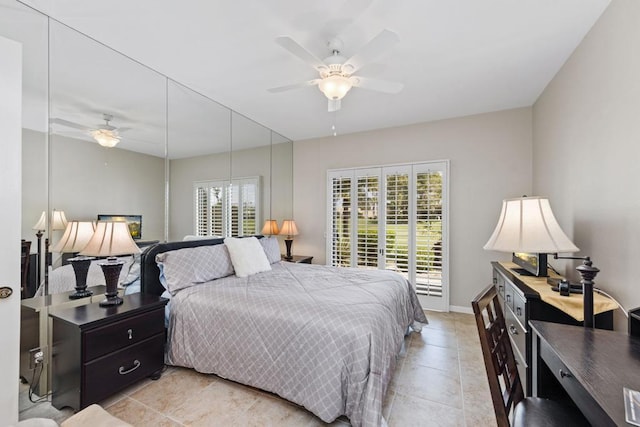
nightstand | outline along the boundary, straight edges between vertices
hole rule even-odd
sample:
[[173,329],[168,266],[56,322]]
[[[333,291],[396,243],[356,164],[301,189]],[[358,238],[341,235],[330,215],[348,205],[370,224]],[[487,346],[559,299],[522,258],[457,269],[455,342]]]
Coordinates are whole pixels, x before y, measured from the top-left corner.
[[295,263],[302,263],[311,264],[312,262],[313,256],[308,256],[292,255],[292,259],[286,259],[284,255],[282,257],[282,261],[290,262]]
[[44,396],[51,390],[50,373],[50,358],[51,338],[48,332],[50,329],[51,321],[48,315],[50,310],[75,307],[103,300],[106,288],[103,284],[87,288],[93,292],[93,296],[77,299],[69,299],[69,295],[75,292],[75,290],[62,293],[39,296],[21,300],[20,358],[20,375],[25,383],[33,380],[35,367],[30,365],[31,349],[40,348],[44,354],[44,359],[38,383],[32,385],[36,394]]
[[164,362],[165,331],[164,326],[164,307],[169,300],[152,295],[139,293],[124,296],[122,305],[101,308],[98,303],[71,308],[50,310],[50,316],[53,320],[52,335],[52,405],[57,408],[70,407],[76,410],[80,410],[91,404],[99,402],[132,384],[146,377],[159,378]]

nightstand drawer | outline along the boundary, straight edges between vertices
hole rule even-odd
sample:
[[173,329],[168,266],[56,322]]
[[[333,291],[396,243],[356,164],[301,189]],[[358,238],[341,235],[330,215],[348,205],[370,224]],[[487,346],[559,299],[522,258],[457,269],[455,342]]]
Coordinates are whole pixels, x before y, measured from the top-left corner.
[[164,308],[155,310],[101,327],[90,330],[85,333],[83,343],[84,343],[85,361],[89,361],[101,356],[122,348],[132,345],[161,332],[164,332]]
[[83,408],[93,403],[98,402],[133,383],[163,368],[164,342],[164,332],[136,344],[83,365],[82,399],[81,406]]

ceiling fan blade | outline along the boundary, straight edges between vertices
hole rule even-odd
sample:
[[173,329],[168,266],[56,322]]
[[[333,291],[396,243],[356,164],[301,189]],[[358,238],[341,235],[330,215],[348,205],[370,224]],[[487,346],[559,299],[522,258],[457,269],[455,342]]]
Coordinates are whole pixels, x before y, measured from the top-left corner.
[[337,111],[341,109],[341,100],[335,100],[329,99],[328,102],[328,112],[333,112]]
[[362,77],[356,76],[352,76],[350,80],[354,87],[392,94],[396,94],[402,90],[404,86],[402,83],[383,80]]
[[395,32],[385,29],[364,46],[359,52],[347,60],[342,66],[343,73],[352,74],[366,64],[373,61],[394,45],[399,42],[399,37]]
[[49,122],[51,123],[49,124],[55,124],[88,132],[92,131],[94,129],[73,122],[62,119],[56,118],[51,118]]
[[326,64],[290,37],[286,36],[281,36],[276,38],[276,42],[281,46],[305,62],[309,64],[313,67],[320,72],[329,70]]
[[278,87],[268,89],[268,91],[272,93],[276,93],[304,87],[317,85],[321,80],[322,79],[314,79],[308,81],[289,85]]

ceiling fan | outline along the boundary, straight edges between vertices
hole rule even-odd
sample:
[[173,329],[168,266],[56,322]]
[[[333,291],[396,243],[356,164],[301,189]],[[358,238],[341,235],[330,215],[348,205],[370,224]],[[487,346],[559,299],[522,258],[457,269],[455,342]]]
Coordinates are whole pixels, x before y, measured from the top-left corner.
[[101,124],[96,127],[89,127],[63,119],[55,118],[50,119],[50,123],[81,130],[91,136],[102,146],[110,148],[114,147],[121,141],[120,134],[130,128],[117,128],[108,123],[113,119],[113,115],[104,113],[103,116],[104,124]]
[[327,43],[331,53],[326,59],[321,60],[290,37],[284,35],[275,39],[278,44],[313,67],[320,74],[319,78],[295,84],[268,89],[271,93],[275,93],[298,88],[317,85],[328,99],[328,111],[332,112],[341,109],[341,100],[351,88],[355,87],[393,94],[397,93],[403,88],[404,84],[352,75],[366,64],[377,58],[399,41],[398,34],[385,29],[365,45],[359,52],[348,59],[340,55],[342,44],[341,39],[335,38]]

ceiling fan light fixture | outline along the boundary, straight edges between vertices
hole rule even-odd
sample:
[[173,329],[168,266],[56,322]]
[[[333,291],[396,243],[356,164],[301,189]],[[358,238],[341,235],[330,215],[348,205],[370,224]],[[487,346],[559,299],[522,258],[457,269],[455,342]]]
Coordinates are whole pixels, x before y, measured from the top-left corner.
[[106,129],[98,129],[91,132],[91,134],[96,141],[102,146],[109,148],[115,147],[120,141],[120,139],[114,131]]
[[333,100],[339,100],[343,98],[348,92],[352,87],[352,83],[348,78],[341,75],[332,75],[322,79],[318,85],[319,88],[328,99]]

